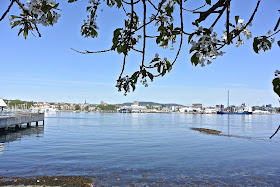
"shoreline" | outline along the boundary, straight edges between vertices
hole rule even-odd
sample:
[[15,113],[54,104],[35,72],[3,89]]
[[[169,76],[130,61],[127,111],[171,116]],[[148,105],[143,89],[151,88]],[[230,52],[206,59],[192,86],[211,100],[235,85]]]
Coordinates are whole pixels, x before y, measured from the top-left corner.
[[155,178],[151,175],[145,174],[142,175],[142,178],[134,179],[125,179],[120,175],[116,175],[112,174],[105,177],[99,177],[93,176],[89,177],[79,176],[49,176],[27,177],[21,178],[23,177],[0,177],[0,186],[13,187],[13,186],[22,187],[42,187],[40,186],[49,187],[56,187],[60,186],[75,187],[81,187],[104,186],[142,186],[182,186],[223,186],[227,185],[232,186],[248,186],[246,185],[255,186],[274,186],[279,184],[279,177],[275,176],[266,176],[262,177],[251,174],[240,176],[218,177],[220,176],[214,177],[206,176],[201,178],[194,176],[183,176],[176,180],[172,180],[161,178]]

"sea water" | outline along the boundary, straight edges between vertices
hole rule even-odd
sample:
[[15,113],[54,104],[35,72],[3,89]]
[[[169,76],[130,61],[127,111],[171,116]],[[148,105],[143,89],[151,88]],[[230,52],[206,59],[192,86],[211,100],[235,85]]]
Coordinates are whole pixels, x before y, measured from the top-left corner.
[[[168,185],[185,185],[189,184],[202,185],[214,184],[218,185],[229,184],[271,186],[280,184],[280,133],[276,134],[270,141],[269,137],[275,132],[280,123],[280,115],[221,115],[187,114],[127,113],[74,113],[60,112],[56,113],[45,113],[45,126],[35,127],[0,136],[0,176],[5,177],[67,176],[83,176],[99,180],[100,185]],[[221,131],[221,136],[205,134],[191,129],[193,128],[207,128]]]

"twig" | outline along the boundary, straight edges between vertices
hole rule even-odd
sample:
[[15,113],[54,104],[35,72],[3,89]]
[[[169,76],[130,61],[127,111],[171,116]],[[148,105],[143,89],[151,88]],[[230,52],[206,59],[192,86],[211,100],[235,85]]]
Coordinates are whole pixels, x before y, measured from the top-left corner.
[[123,0],[121,1],[124,2],[126,4],[131,5],[136,4],[140,2],[140,0],[139,0],[135,2],[130,2],[130,3]]
[[144,66],[145,56],[146,40],[146,0],[143,0],[143,15],[144,13],[143,18],[143,26],[144,24],[143,31],[143,46],[142,61],[142,66]]
[[201,13],[199,12],[195,12],[195,11],[200,9],[206,6],[206,2],[205,4],[193,10],[189,10],[182,7],[183,10],[194,13]]
[[111,51],[111,49],[99,51],[91,51],[85,50],[85,52],[83,52],[76,50],[72,48],[69,48],[72,50],[79,53],[84,54],[97,53],[101,53]]
[[39,37],[41,37],[41,33],[40,33],[36,23],[34,23],[34,25]]
[[198,23],[199,23],[205,20],[210,14],[214,12],[217,8],[225,6],[225,4],[226,0],[219,0],[219,1],[206,11],[205,12],[201,12],[200,15],[200,17],[195,21]]
[[179,48],[175,58],[173,62],[172,61],[172,66],[173,66],[177,59],[180,53],[183,41],[183,28],[184,28],[183,24],[183,20],[182,5],[182,0],[180,2],[180,16],[181,24],[181,28],[182,32],[181,30],[181,36]]
[[275,132],[270,138],[270,139],[277,133],[280,128],[280,124],[279,126]]
[[124,55],[123,66],[122,65],[122,70],[119,76],[119,80],[120,80],[124,71],[126,62],[126,55]]
[[[254,17],[256,12],[257,12],[259,5],[261,1],[262,0],[258,0],[258,2],[254,11],[246,25],[240,30],[238,32],[231,40],[231,41],[238,36],[239,36],[240,33],[246,28],[247,28],[247,27],[252,21]],[[220,47],[216,50],[218,50],[224,47],[227,43],[224,44]],[[229,39],[228,37],[227,39]]]
[[[148,25],[155,20],[156,20],[156,16],[157,17],[164,2],[165,1],[161,1],[159,4],[159,8],[154,18],[155,19],[150,19],[150,21],[145,24]],[[143,28],[145,26],[143,25],[139,27],[134,31],[137,31]]]
[[131,49],[137,52],[142,53],[143,53],[143,51],[136,49],[134,47]]
[[154,8],[154,9],[158,10],[155,5],[150,1],[152,0],[148,0],[148,1]]
[[230,37],[229,26],[230,12],[230,0],[229,0],[226,2],[227,10],[227,22],[226,22],[227,36],[228,42],[227,43],[229,46],[230,42],[229,37],[230,39],[229,35]]
[[0,19],[0,21],[2,21],[6,15],[10,10],[10,9],[12,6],[14,2],[14,0],[12,0],[12,1],[9,6],[7,10],[5,12]]
[[224,10],[225,12],[226,7],[225,5],[221,11],[220,9],[220,13],[214,22],[211,26],[212,27],[214,27],[223,14]]

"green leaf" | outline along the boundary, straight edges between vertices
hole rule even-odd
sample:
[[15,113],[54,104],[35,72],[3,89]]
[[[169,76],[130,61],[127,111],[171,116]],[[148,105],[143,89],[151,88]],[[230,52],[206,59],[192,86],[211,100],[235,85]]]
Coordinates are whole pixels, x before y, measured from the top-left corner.
[[135,85],[136,84],[131,84],[131,86],[133,90],[134,92],[136,88]]
[[271,43],[268,39],[266,40],[268,47],[269,45],[269,49],[271,49],[272,44]]
[[211,0],[206,0],[206,3],[209,5],[211,5]]
[[210,29],[204,28],[203,29],[207,35],[210,35],[211,33]]
[[88,6],[86,9],[86,11],[89,11],[92,7],[93,6]]
[[156,40],[156,43],[159,44],[161,42],[162,38],[162,36],[158,36]]
[[139,71],[136,71],[131,77],[131,79],[135,80],[137,76],[138,78],[139,75]]
[[235,16],[236,26],[238,24],[239,16]]
[[153,81],[154,75],[152,73],[148,72],[147,73],[148,75],[151,80],[152,81]]
[[160,72],[161,67],[160,63],[157,67],[157,70],[159,74]]
[[235,27],[232,23],[229,23],[229,26],[236,28]]
[[50,25],[53,25],[52,20],[53,22],[53,18],[51,12],[49,11],[47,15],[47,20],[49,21]]
[[280,47],[280,41],[277,42],[279,47]]
[[58,3],[52,8],[56,9],[57,9],[57,8],[59,5],[59,3]]
[[189,52],[190,53],[191,53],[197,48],[193,47],[192,47]]
[[121,0],[116,0],[117,4],[117,7],[120,8],[122,4]]
[[76,2],[78,0],[68,0],[68,3]]
[[10,28],[13,28],[21,23],[21,21],[15,21],[12,27]]
[[158,31],[161,31],[166,30],[166,29],[162,24],[158,29]]
[[171,61],[166,61],[166,65],[168,72],[170,72],[172,68],[172,66],[170,62]]
[[18,33],[18,37],[24,29],[22,28],[21,27]]
[[25,40],[27,38],[28,34],[28,29],[25,29],[24,27],[24,33],[23,33]]
[[259,52],[258,45],[260,42],[258,38],[256,36],[254,39],[253,45],[253,49],[257,54]]
[[188,42],[189,44],[191,40],[195,33],[192,33],[188,38]]
[[275,78],[272,82],[274,91],[277,95],[278,93],[279,98],[280,96],[280,79],[279,78]]
[[195,55],[197,55],[197,53],[194,53],[191,58],[192,65],[193,63],[196,67],[199,61],[199,58]]
[[192,25],[194,25],[198,27],[199,25],[197,21],[193,22],[192,21]]

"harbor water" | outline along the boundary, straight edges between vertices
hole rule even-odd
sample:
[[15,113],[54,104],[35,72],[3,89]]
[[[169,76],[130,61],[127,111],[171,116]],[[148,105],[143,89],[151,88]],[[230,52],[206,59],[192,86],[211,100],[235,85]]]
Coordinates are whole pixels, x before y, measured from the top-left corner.
[[[218,185],[230,184],[245,185],[274,186],[280,184],[280,132],[270,140],[269,138],[276,130],[280,122],[280,115],[216,115],[194,114],[118,113],[45,113],[45,126],[34,127],[0,136],[0,177],[7,177],[68,176],[82,176],[98,180],[98,184],[107,186],[120,185],[166,185],[183,186],[188,184],[201,185],[213,184]],[[221,135],[211,135],[192,130],[192,128],[206,128],[221,131]]]

